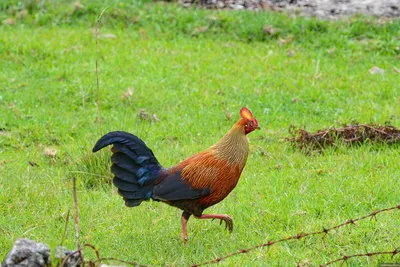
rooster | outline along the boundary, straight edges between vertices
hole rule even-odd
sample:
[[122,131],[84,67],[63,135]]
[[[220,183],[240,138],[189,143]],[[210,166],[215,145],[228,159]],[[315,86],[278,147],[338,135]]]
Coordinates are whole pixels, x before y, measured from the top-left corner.
[[110,132],[99,139],[93,149],[93,153],[113,143],[111,160],[112,162],[111,171],[114,175],[113,184],[118,188],[118,192],[124,199],[126,206],[133,207],[140,205],[142,201],[152,199],[156,201],[160,201],[183,210],[181,221],[184,241],[186,245],[188,240],[187,229],[187,223],[191,215],[199,219],[218,219],[226,224],[226,228],[232,233],[233,227],[233,220],[227,214],[202,214],[205,209],[223,200],[234,189],[245,166],[249,152],[247,134],[259,128],[258,123],[249,110],[243,107],[240,111],[241,118],[234,125],[216,144],[170,168],[162,167],[152,152],[141,139],[134,135],[120,131]]

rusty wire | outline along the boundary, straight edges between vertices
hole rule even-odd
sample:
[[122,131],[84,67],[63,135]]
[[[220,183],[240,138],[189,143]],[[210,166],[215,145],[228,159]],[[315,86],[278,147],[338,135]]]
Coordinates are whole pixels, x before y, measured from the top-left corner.
[[127,264],[134,266],[145,267],[149,267],[149,265],[144,265],[137,262],[127,261],[111,257],[106,257],[108,258],[100,258],[101,261],[114,261]]
[[[378,214],[395,210],[400,210],[400,205],[399,205],[388,208],[386,208],[372,212],[367,215],[353,219],[349,219],[345,222],[328,228],[321,229],[323,230],[306,233],[302,232],[295,235],[290,236],[275,240],[271,240],[265,243],[248,248],[240,249],[232,253],[207,261],[200,263],[190,265],[190,267],[195,267],[213,264],[216,264],[228,258],[238,255],[248,253],[258,248],[274,246],[275,244],[292,240],[298,240],[306,237],[315,235],[326,234],[335,229],[341,228],[347,225],[355,225],[359,221],[369,218],[375,218]],[[383,251],[369,252],[343,256],[318,266],[321,267],[325,267],[338,262],[345,262],[351,258],[362,257],[371,257],[379,255],[392,255],[392,257],[400,253],[400,248],[398,247],[391,251]],[[150,266],[131,261],[127,261],[112,257],[101,258],[98,250],[92,244],[83,244],[80,248],[68,255],[63,261],[62,267],[68,258],[77,253],[81,253],[84,247],[90,247],[95,251],[97,258],[97,263],[98,265],[104,261],[114,261],[140,267],[146,267]],[[89,261],[89,266],[95,266],[93,262]],[[83,259],[83,265],[85,262]]]
[[[86,243],[81,246],[81,247],[74,251],[70,253],[63,259],[62,264],[61,266],[65,266],[66,263],[69,258],[78,253],[81,255],[81,262],[83,266],[85,266],[85,262],[84,257],[82,252],[85,247],[88,247],[95,251],[96,256],[97,260],[97,266],[100,266],[101,262],[100,254],[96,247],[88,243]],[[90,266],[94,265],[92,261],[90,261],[88,262]]]
[[[356,222],[368,218],[375,218],[378,214],[398,209],[400,211],[400,205],[399,205],[379,210],[373,212],[367,215],[354,219],[350,219],[345,222],[335,226],[328,228],[323,228],[322,230],[313,232],[306,233],[302,232],[295,235],[290,236],[279,239],[273,241],[271,240],[265,243],[254,246],[249,248],[241,249],[235,252],[216,258],[212,260],[196,264],[190,265],[190,267],[196,267],[205,265],[214,264],[218,263],[228,258],[241,254],[245,254],[249,252],[258,248],[265,247],[269,247],[278,243],[293,240],[298,240],[306,237],[315,235],[326,234],[331,231],[345,226],[350,224],[355,225]],[[341,261],[344,257],[348,257],[352,258],[358,256],[351,255],[353,256],[344,256],[341,258],[335,260],[329,263],[321,266],[327,266],[335,262]],[[382,254],[393,254],[393,251],[389,252],[374,252],[371,256]],[[359,254],[359,257],[368,256],[367,254]],[[398,251],[395,250],[397,255]]]
[[369,252],[356,254],[350,255],[345,255],[341,257],[334,260],[328,262],[319,266],[320,267],[325,267],[338,262],[345,262],[350,259],[352,258],[359,257],[370,257],[378,255],[383,255],[387,254],[392,255],[393,258],[395,255],[400,253],[400,248],[396,248],[392,251],[374,252]]
[[[275,240],[271,240],[265,243],[253,246],[254,247],[239,249],[239,250],[223,256],[207,261],[190,265],[190,267],[195,267],[213,264],[216,264],[228,258],[242,254],[246,254],[258,248],[269,247],[279,243],[294,240],[299,240],[309,236],[326,234],[335,229],[341,228],[347,225],[354,225],[359,221],[369,218],[376,218],[378,214],[395,210],[400,210],[400,204],[395,206],[374,211],[367,215],[360,217],[348,220],[340,224],[327,228],[323,227],[322,230],[307,233],[301,232],[294,235]],[[85,266],[85,260],[82,252],[84,247],[89,247],[95,251],[97,260],[96,259],[97,265],[92,261],[87,262],[89,266],[99,266],[104,261],[114,261],[127,264],[134,266],[145,267],[150,266],[131,261],[127,261],[112,257],[100,257],[100,254],[96,247],[87,243],[82,245],[76,250],[67,255],[62,262],[62,267],[70,257],[78,253],[80,254],[82,265]],[[391,251],[383,251],[360,253],[361,254],[346,255],[328,262],[319,266],[320,267],[325,267],[338,262],[345,262],[351,258],[362,257],[370,257],[380,255],[386,255],[388,254],[394,256],[400,253],[400,248],[398,247]],[[79,225],[78,213],[77,209],[78,203],[76,195],[76,179],[74,176],[73,183],[73,189],[75,212],[75,222],[76,226]],[[79,238],[79,227],[75,229],[78,231],[77,237]]]

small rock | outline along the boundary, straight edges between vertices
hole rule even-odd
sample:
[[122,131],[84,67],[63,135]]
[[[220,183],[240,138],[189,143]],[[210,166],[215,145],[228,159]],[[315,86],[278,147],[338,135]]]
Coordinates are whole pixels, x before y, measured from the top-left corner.
[[17,239],[10,252],[6,256],[1,265],[3,267],[42,267],[51,265],[50,258],[50,250],[48,246],[44,244],[35,242],[31,240],[27,239]]
[[233,9],[238,10],[243,10],[244,8],[244,6],[242,5],[234,5]]
[[220,1],[218,2],[217,3],[217,8],[222,9],[225,7],[225,3],[221,1]]
[[384,70],[376,66],[372,67],[369,71],[372,75],[377,74],[381,74],[382,76],[385,72]]
[[[50,250],[48,245],[36,242],[29,239],[21,239],[16,240],[11,250],[6,256],[2,263],[1,262],[1,267],[45,267],[52,266]],[[57,264],[62,262],[65,257],[73,252],[68,250],[63,247],[58,247],[55,254],[56,266],[58,266]],[[68,258],[63,267],[75,267],[80,266],[80,255],[77,253]]]
[[[55,257],[56,261],[57,263],[57,261],[62,263],[65,258],[72,253],[74,252],[72,251],[70,251],[63,247],[60,246],[56,248]],[[79,252],[72,255],[68,257],[68,258],[64,264],[64,267],[75,267],[80,266],[81,261]]]

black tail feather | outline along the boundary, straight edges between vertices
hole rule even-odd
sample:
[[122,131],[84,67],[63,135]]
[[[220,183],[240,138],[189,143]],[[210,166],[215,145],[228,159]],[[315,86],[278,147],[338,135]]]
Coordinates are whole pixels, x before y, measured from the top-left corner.
[[115,164],[112,164],[111,168],[111,172],[117,177],[122,180],[128,182],[132,182],[132,173],[122,168]]
[[140,191],[141,187],[140,185],[133,183],[127,182],[121,179],[116,176],[115,176],[113,180],[113,184],[119,189],[126,191],[135,192]]
[[114,153],[111,158],[112,163],[111,171],[115,176],[112,183],[119,189],[118,192],[124,199],[127,206],[131,207],[140,205],[143,200],[149,200],[152,196],[152,189],[162,170],[161,166],[150,149],[146,145],[142,140],[134,135],[124,132],[117,131],[108,133],[99,139],[93,149],[93,153],[109,145],[113,144],[112,152]]
[[151,149],[149,149],[145,143],[141,139],[134,135],[126,132],[118,131],[110,132],[105,135],[99,139],[91,151],[95,152],[111,144],[114,144],[115,148],[126,154],[133,159],[138,159],[138,161],[143,161],[144,157],[150,162],[147,163],[157,165],[161,167],[159,163],[155,157]]
[[136,164],[137,163],[126,155],[121,152],[117,152],[112,155],[111,158],[112,163],[115,163],[112,165],[116,165],[125,170],[131,173],[131,174],[135,174],[141,167],[140,165]]
[[146,194],[142,192],[136,192],[126,191],[119,189],[118,192],[124,199],[133,200],[143,199],[146,198]]

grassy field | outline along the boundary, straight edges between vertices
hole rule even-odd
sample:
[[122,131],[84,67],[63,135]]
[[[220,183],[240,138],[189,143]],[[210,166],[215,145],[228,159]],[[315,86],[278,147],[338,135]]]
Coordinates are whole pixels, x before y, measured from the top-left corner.
[[[82,1],[80,6],[70,1],[51,2],[41,1],[20,2],[8,0],[0,3],[0,69],[0,260],[18,237],[27,237],[56,247],[62,238],[67,209],[73,208],[72,177],[77,176],[80,215],[81,241],[95,245],[103,257],[114,257],[156,266],[183,266],[211,259],[237,250],[298,233],[320,230],[379,209],[400,204],[400,148],[396,146],[366,144],[351,148],[340,146],[320,154],[304,155],[284,141],[291,123],[312,130],[353,122],[400,125],[400,38],[399,34],[400,22],[358,17],[334,22],[322,21],[267,12],[237,12],[184,9],[175,4],[122,1]],[[215,221],[189,220],[189,246],[182,245],[179,210],[156,202],[149,202],[133,209],[127,209],[110,182],[109,151],[92,155],[91,150],[98,137],[109,131],[124,130],[136,134],[146,142],[164,166],[171,166],[215,143],[238,120],[241,106],[247,106],[258,120],[262,130],[249,135],[251,153],[239,184],[227,199],[205,212],[230,214],[234,220],[234,231],[231,235]],[[400,212],[394,211],[349,227],[337,230],[324,238],[316,237],[281,244],[222,261],[222,266],[293,266],[297,263],[319,265],[342,255],[394,249],[400,246]],[[375,266],[380,262],[400,262],[400,255],[351,259],[348,266]],[[74,225],[71,219],[64,243],[70,249],[76,248]],[[94,32],[96,19],[105,6],[97,47]],[[138,114],[142,108],[158,117],[158,122],[142,120]],[[371,75],[368,71],[373,65],[385,69],[385,75]],[[99,64],[99,90],[96,86],[95,59]],[[94,254],[88,251],[86,256],[94,258]]]

